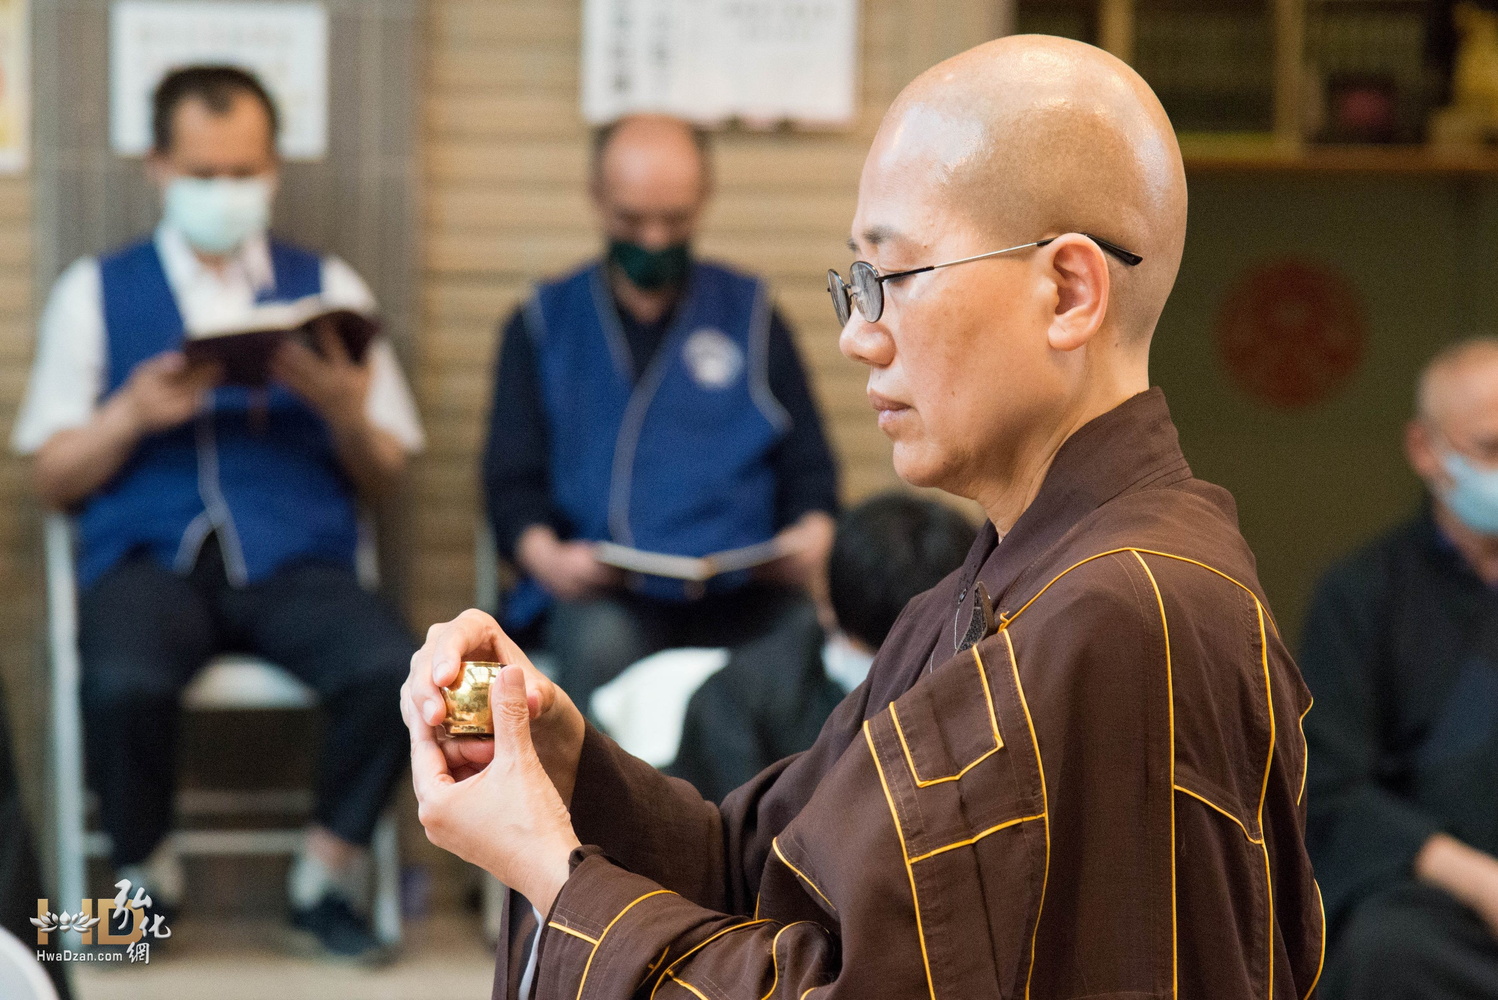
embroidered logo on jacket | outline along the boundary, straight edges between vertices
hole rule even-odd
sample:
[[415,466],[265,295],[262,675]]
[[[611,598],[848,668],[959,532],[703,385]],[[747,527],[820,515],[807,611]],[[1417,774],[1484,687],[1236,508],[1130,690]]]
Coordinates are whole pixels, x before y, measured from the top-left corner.
[[721,331],[710,327],[704,327],[695,331],[688,336],[683,347],[683,358],[692,377],[702,387],[708,389],[722,389],[733,383],[744,369],[745,360],[743,352],[737,343]]

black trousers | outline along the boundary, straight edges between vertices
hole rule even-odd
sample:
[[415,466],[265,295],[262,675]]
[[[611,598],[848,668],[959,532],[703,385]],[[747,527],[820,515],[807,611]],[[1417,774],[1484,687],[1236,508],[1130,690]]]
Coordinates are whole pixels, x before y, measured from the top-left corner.
[[1410,881],[1366,899],[1349,913],[1329,953],[1318,993],[1325,1000],[1450,1000],[1498,997],[1498,940],[1476,914],[1439,889]]
[[341,838],[358,845],[368,844],[378,816],[409,752],[397,697],[417,644],[393,607],[379,596],[361,589],[351,569],[322,562],[288,566],[264,581],[240,588],[227,583],[217,539],[209,538],[192,573],[181,576],[144,555],[128,557],[80,595],[79,636],[86,759],[91,785],[100,797],[103,826],[112,838],[115,865],[143,862],[167,834],[172,824],[180,695],[209,657],[222,652],[249,652],[282,666],[316,690],[323,704],[338,706],[327,718],[318,766],[315,820]]
[[584,601],[558,602],[551,610],[546,629],[546,648],[556,657],[559,683],[585,713],[595,689],[611,681],[637,660],[664,649],[687,646],[736,647],[796,620],[795,612],[810,602],[801,591],[774,585],[752,583],[731,593],[711,594],[697,600],[684,602],[664,601],[624,591]]

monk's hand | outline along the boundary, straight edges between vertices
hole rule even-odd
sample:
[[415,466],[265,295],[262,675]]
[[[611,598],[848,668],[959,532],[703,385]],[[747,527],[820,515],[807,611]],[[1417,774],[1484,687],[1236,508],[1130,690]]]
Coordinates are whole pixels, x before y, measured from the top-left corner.
[[570,804],[585,727],[583,716],[562,689],[537,670],[523,651],[488,614],[471,608],[451,621],[431,626],[424,645],[412,656],[408,677],[401,689],[402,713],[414,740],[423,735],[438,743],[453,777],[460,781],[480,771],[493,758],[495,742],[485,737],[447,738],[440,728],[447,712],[440,689],[456,683],[464,660],[495,661],[519,667],[524,677],[532,746],[563,802]]
[[531,715],[525,667],[514,665],[502,669],[489,689],[494,724],[493,755],[488,764],[465,778],[455,778],[429,726],[410,725],[413,781],[418,803],[418,817],[432,843],[488,871],[501,882],[521,893],[542,913],[548,912],[569,874],[569,854],[579,846],[566,805],[544,769],[531,738]]

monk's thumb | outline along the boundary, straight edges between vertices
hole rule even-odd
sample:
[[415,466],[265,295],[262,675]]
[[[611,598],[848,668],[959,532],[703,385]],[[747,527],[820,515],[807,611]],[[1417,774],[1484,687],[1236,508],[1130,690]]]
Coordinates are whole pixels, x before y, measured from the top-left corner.
[[524,673],[520,666],[506,666],[500,670],[490,689],[490,704],[493,721],[496,753],[506,752],[527,751],[531,750],[530,731],[530,717]]

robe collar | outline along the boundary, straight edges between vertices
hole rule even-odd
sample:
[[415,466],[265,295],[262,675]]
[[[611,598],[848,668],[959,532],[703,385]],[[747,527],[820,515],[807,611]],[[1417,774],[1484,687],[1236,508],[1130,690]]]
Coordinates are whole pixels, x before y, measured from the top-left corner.
[[932,654],[931,668],[952,655],[972,622],[977,582],[981,582],[997,611],[1012,613],[1014,600],[1007,592],[1023,573],[1057,545],[1083,519],[1113,498],[1153,485],[1166,485],[1192,478],[1162,390],[1153,387],[1134,396],[1084,425],[1061,445],[1037,495],[1000,544],[991,521],[983,526],[962,568],[953,617],[945,626]]

